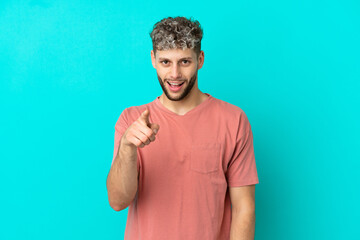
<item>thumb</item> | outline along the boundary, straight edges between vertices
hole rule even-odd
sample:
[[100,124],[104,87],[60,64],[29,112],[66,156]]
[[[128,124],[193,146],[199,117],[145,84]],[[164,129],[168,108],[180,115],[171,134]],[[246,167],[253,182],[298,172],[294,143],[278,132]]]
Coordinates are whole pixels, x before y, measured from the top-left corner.
[[152,124],[151,122],[150,127],[155,134],[157,134],[158,131],[160,127],[159,124],[153,123]]
[[149,126],[150,124],[149,119],[149,115],[150,113],[148,109],[144,110],[146,111],[143,111],[140,117],[146,124],[147,125]]

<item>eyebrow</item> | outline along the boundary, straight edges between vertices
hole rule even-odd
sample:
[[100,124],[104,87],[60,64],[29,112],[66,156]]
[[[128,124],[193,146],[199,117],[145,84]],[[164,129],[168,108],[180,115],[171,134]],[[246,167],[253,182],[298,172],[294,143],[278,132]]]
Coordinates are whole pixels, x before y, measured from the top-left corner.
[[[192,58],[190,57],[185,57],[180,59],[179,60],[179,61],[184,60],[192,60]],[[161,57],[159,59],[160,61],[165,60],[171,61],[169,60],[171,59]]]

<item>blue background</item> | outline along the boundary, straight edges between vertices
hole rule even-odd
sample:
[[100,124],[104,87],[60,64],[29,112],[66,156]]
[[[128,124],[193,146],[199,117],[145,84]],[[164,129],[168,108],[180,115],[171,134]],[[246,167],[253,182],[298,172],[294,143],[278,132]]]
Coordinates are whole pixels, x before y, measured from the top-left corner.
[[252,126],[256,159],[260,183],[256,188],[256,239],[276,240],[303,239],[359,239],[359,170],[360,48],[360,2],[355,0],[299,1],[224,1],[217,3],[202,1],[185,2],[167,1],[10,1],[2,0],[0,4],[0,108],[1,160],[0,239],[123,239],[128,209],[117,213],[109,207],[107,196],[106,179],[113,157],[114,126],[123,108],[149,103],[162,93],[150,60],[151,41],[149,34],[154,23],[165,17],[181,15],[199,20],[204,29],[202,47],[205,52],[205,64],[199,72],[199,86],[202,91],[238,106],[246,112]]

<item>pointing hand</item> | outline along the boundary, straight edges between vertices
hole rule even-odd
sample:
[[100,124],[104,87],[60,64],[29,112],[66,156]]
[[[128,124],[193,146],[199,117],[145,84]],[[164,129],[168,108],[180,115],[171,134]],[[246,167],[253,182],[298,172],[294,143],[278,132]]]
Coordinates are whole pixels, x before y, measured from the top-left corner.
[[155,136],[157,133],[159,129],[159,125],[155,123],[150,123],[149,118],[150,113],[148,109],[146,109],[135,122],[132,123],[125,132],[122,137],[122,142],[127,145],[139,147],[141,148],[147,145],[151,142],[155,141]]

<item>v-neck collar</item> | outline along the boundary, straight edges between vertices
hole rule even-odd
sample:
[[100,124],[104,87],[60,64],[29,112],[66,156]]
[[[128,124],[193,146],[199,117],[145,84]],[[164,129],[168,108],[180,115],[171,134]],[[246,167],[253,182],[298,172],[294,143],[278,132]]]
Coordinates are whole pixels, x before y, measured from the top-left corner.
[[171,116],[181,117],[185,117],[191,115],[195,112],[199,111],[211,102],[213,98],[210,94],[206,93],[205,93],[208,97],[202,102],[201,103],[190,110],[183,115],[180,115],[174,112],[173,112],[167,108],[160,102],[159,98],[160,96],[157,97],[154,102],[156,103],[154,104],[160,108],[160,109],[168,114],[173,115]]

